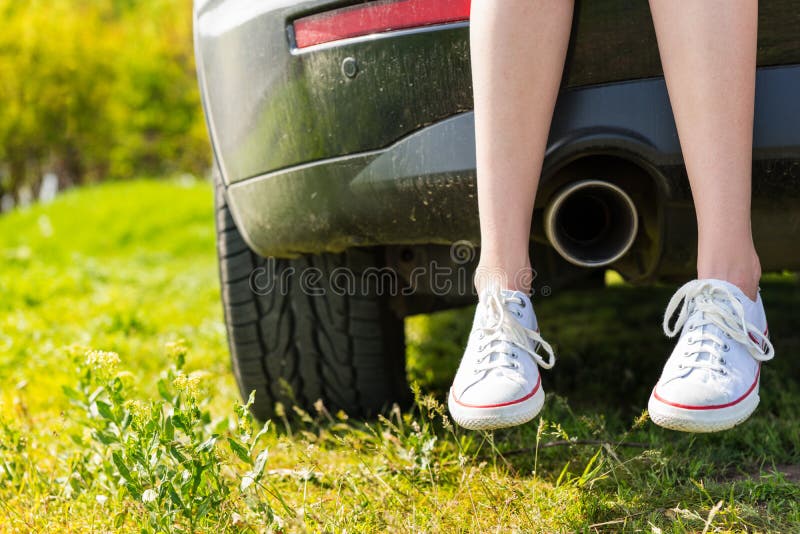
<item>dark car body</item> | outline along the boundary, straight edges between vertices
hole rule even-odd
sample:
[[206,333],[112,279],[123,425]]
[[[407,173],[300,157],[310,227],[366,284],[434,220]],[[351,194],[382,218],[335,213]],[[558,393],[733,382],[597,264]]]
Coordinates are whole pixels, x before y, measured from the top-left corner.
[[[352,415],[370,415],[411,398],[406,378],[403,316],[475,302],[468,276],[475,267],[478,231],[474,121],[469,54],[468,0],[195,0],[195,32],[198,75],[216,162],[217,244],[222,298],[234,372],[244,399],[256,390],[255,414],[263,419],[275,416],[277,403],[295,403],[310,411],[319,398],[333,410],[342,409]],[[633,282],[692,277],[697,249],[695,216],[647,2],[614,0],[577,1],[563,85],[555,111],[531,229],[536,293],[556,287],[602,284],[605,268],[614,269]],[[795,0],[772,0],[760,4],[753,173],[753,220],[755,237],[764,270],[800,268],[800,54],[800,8]],[[309,39],[303,28],[329,14],[414,6],[440,13],[452,4],[460,10],[445,23],[408,26],[326,42]],[[342,292],[334,281],[343,270],[367,280],[388,275],[389,285],[404,287],[400,293],[368,285]],[[290,278],[286,285],[258,285],[265,272],[269,280]],[[312,288],[292,274],[314,274]],[[415,275],[425,269],[450,280]]]
[[[268,257],[337,251],[356,246],[403,247],[479,240],[475,186],[474,130],[467,21],[379,33],[298,49],[293,38],[293,20],[353,3],[336,0],[201,0],[196,3],[196,47],[203,98],[213,145],[235,221],[251,248]],[[556,187],[583,171],[626,174],[630,164],[643,224],[635,248],[613,267],[634,281],[688,275],[693,271],[695,240],[693,209],[647,2],[609,1],[578,2],[563,84],[552,127],[537,209],[545,206]],[[800,268],[800,249],[794,245],[800,212],[800,8],[795,0],[774,0],[760,5],[754,157],[754,232],[765,270]],[[546,245],[538,209],[531,236]]]

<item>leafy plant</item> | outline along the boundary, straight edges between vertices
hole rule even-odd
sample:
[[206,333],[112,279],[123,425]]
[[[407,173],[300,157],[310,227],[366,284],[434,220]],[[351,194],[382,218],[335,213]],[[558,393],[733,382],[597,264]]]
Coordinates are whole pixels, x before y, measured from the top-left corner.
[[[186,349],[182,343],[171,343],[167,350],[175,364],[162,375],[157,384],[160,399],[147,401],[132,398],[128,373],[118,371],[119,357],[113,353],[98,351],[78,351],[75,359],[80,379],[76,388],[64,386],[63,391],[78,411],[81,433],[73,433],[71,437],[84,453],[80,462],[73,462],[73,473],[63,481],[74,492],[95,491],[121,499],[131,496],[137,505],[115,515],[114,524],[120,528],[130,515],[137,521],[145,520],[152,532],[194,530],[203,525],[244,522],[238,506],[245,504],[251,518],[264,526],[275,526],[281,520],[263,497],[264,487],[261,483],[269,449],[259,448],[270,425],[266,424],[256,431],[249,407],[254,400],[252,394],[247,404],[237,406],[233,419],[224,418],[214,421],[206,408],[208,394],[203,385],[203,373],[186,373],[184,369]],[[230,453],[248,470],[241,472],[224,469],[231,466]],[[238,482],[232,490],[232,478]]]

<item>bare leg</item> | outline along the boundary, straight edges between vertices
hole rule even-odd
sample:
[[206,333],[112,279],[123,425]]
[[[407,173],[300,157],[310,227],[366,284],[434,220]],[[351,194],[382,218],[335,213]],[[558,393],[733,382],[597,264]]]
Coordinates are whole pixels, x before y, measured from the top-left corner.
[[471,47],[475,108],[479,212],[481,231],[481,254],[476,286],[479,292],[494,275],[503,287],[528,292],[531,280],[516,274],[530,270],[529,248],[531,217],[553,111],[560,84],[570,34],[573,1],[564,0],[473,0],[471,19]]
[[698,1],[650,0],[664,70],[697,212],[698,230],[698,278],[713,278],[725,280],[737,285],[751,298],[755,298],[761,273],[759,260],[753,244],[750,218],[751,198],[752,142],[756,61],[757,0],[706,0]]

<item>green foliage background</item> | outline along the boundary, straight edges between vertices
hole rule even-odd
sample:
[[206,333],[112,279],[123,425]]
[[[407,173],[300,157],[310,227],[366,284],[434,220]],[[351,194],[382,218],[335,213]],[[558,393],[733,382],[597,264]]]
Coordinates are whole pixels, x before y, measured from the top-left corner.
[[209,166],[209,151],[196,80],[192,44],[191,0],[0,0],[0,20],[4,21],[0,37],[0,194],[18,191],[22,185],[35,185],[45,172],[55,172],[64,185],[146,174],[151,175],[180,172],[203,173]]

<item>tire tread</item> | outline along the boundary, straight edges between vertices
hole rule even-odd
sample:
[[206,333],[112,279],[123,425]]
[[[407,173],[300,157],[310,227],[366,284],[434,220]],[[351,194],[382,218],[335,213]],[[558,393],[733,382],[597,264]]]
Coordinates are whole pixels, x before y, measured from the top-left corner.
[[249,248],[239,232],[228,208],[225,188],[216,172],[215,196],[219,269],[224,314],[227,328],[232,365],[242,397],[247,399],[251,390],[257,390],[252,413],[264,421],[274,416],[276,403],[280,402],[288,408],[293,404],[310,413],[317,399],[322,399],[329,411],[343,410],[354,417],[371,416],[388,407],[392,401],[406,406],[411,398],[405,375],[405,346],[402,319],[397,318],[389,308],[388,301],[377,294],[340,295],[335,293],[324,275],[317,285],[326,292],[326,297],[313,296],[302,290],[299,276],[293,276],[287,291],[275,290],[256,295],[251,286],[252,273],[259,268],[273,269],[276,274],[292,267],[298,272],[311,266],[327,273],[336,268],[346,267],[356,274],[378,262],[377,250],[352,249],[338,254],[306,256],[291,260],[268,260],[259,256]]

